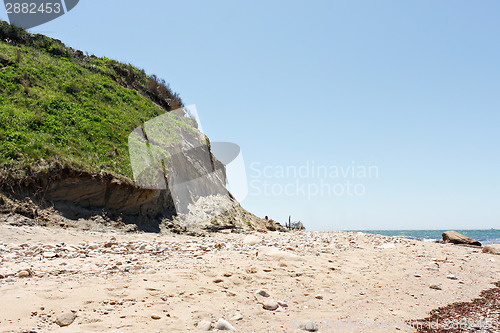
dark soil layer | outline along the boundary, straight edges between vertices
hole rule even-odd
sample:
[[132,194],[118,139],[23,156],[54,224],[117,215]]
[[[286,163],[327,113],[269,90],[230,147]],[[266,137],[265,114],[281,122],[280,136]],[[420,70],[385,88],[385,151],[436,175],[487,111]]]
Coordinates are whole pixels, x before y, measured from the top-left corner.
[[409,322],[418,332],[447,332],[451,333],[460,332],[500,332],[500,282],[496,282],[496,287],[482,292],[479,297],[470,302],[460,302],[451,304],[431,311],[429,317]]

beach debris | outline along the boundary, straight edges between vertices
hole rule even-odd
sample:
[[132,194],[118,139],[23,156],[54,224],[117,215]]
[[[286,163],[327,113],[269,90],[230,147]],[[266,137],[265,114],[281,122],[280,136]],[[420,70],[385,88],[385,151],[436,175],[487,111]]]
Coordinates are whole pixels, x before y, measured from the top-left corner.
[[287,308],[288,306],[289,305],[285,302],[280,300],[277,300],[278,305],[284,308]]
[[225,319],[221,318],[216,322],[214,328],[220,330],[225,330],[236,331],[236,329],[228,322]]
[[299,327],[302,330],[309,332],[316,332],[319,330],[318,323],[316,323],[311,321],[307,321],[305,322],[300,324]]
[[238,312],[230,319],[233,321],[238,321],[243,319],[243,315],[239,312]]
[[76,314],[72,312],[67,312],[62,314],[61,314],[56,318],[55,323],[61,327],[63,327],[68,326],[72,324],[76,318]]
[[270,297],[270,296],[267,291],[263,289],[260,289],[256,291],[256,295],[257,294],[264,297]]
[[278,309],[279,305],[276,301],[271,299],[272,300],[268,300],[262,303],[263,308],[267,310],[273,311],[277,309]]
[[442,236],[444,243],[463,244],[470,245],[481,246],[481,243],[478,241],[454,231],[447,231],[442,234]]

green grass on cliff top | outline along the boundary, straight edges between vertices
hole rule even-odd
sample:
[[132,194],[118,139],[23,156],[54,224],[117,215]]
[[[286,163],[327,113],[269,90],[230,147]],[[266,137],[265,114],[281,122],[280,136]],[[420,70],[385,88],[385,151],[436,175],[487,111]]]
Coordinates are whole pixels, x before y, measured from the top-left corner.
[[127,144],[128,136],[132,130],[146,121],[167,111],[182,106],[182,101],[163,82],[130,65],[122,64],[110,59],[87,56],[45,36],[31,34],[0,21],[0,168],[3,178],[17,178],[29,176],[38,165],[55,161],[83,171],[106,173],[132,178]]

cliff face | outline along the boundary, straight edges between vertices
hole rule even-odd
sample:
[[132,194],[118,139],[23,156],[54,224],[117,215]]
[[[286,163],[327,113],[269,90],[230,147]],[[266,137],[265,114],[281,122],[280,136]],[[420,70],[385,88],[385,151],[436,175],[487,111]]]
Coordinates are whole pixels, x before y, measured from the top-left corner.
[[53,208],[67,218],[76,219],[100,215],[150,231],[158,231],[163,227],[178,230],[206,227],[215,228],[268,228],[269,222],[255,217],[242,209],[227,191],[224,165],[212,155],[208,138],[197,130],[196,122],[183,107],[181,99],[161,80],[134,67],[105,58],[98,58],[67,47],[59,41],[40,35],[32,35],[21,29],[0,22],[0,180],[0,213],[20,212],[34,219],[41,218],[31,211]]

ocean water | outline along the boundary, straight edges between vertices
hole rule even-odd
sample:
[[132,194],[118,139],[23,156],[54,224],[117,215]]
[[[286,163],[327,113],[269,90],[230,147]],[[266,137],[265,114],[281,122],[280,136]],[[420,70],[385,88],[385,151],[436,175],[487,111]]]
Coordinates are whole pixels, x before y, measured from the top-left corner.
[[[383,235],[388,236],[395,236],[431,242],[442,240],[442,233],[449,230],[348,230],[358,232]],[[464,235],[479,241],[482,245],[495,244],[500,244],[500,229],[490,229],[486,230],[454,230]]]

